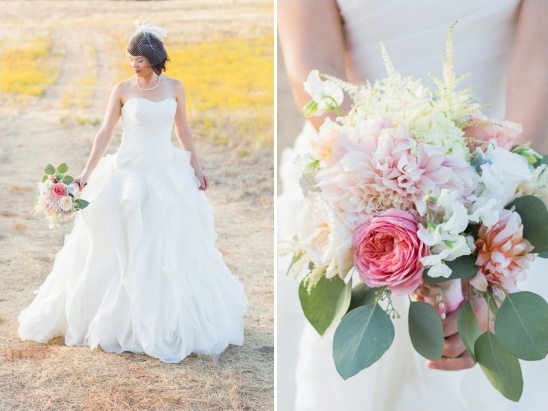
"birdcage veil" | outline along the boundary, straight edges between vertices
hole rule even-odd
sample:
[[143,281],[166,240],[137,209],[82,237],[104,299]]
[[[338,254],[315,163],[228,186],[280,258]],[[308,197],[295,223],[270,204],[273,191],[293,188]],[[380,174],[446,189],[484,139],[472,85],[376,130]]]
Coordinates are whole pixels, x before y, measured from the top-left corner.
[[135,30],[130,37],[126,50],[130,56],[142,56],[146,58],[151,66],[155,66],[166,60],[168,56],[163,44],[163,38],[167,37],[167,32],[161,28],[148,23],[148,18],[141,23],[137,19],[135,22]]

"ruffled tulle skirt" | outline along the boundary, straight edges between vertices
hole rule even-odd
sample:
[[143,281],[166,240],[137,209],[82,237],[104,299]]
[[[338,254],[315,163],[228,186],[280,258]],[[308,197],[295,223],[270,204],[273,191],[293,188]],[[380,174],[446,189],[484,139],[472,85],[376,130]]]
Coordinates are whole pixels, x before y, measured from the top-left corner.
[[216,237],[213,210],[203,193],[198,190],[197,181],[189,161],[189,153],[174,149],[172,158],[168,161],[140,168],[120,167],[116,155],[103,157],[82,195],[91,204],[76,216],[72,233],[66,236],[64,246],[56,257],[52,271],[38,291],[33,303],[18,316],[20,339],[46,342],[55,336],[64,336],[66,345],[86,345],[92,348],[101,347],[107,351],[145,353],[166,362],[178,362],[191,353],[218,354],[230,344],[242,345],[243,341],[243,316],[248,306],[242,283],[229,271],[215,245]]

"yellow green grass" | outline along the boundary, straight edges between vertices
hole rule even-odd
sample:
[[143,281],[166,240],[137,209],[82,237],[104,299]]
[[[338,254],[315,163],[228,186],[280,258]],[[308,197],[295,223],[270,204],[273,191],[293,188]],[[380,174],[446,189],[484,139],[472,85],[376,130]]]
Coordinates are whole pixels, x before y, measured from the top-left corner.
[[60,58],[52,58],[51,41],[47,38],[38,38],[32,40],[26,44],[18,46],[8,46],[0,50],[0,90],[3,92],[34,96],[39,96],[43,94],[48,87],[56,82],[60,72]]
[[167,72],[169,76],[180,80],[184,84],[188,116],[195,134],[201,137],[208,138],[222,145],[241,144],[258,148],[271,147],[273,142],[273,101],[274,97],[273,80],[273,36],[269,34],[251,38],[228,38],[192,44],[166,44],[170,60]]

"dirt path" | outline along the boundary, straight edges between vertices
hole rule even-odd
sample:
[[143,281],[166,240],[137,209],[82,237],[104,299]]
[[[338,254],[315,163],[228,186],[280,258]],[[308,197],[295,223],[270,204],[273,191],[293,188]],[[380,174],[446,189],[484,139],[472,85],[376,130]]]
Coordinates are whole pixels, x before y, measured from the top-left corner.
[[[178,364],[164,364],[147,356],[127,353],[119,355],[65,346],[61,337],[47,344],[20,341],[17,335],[17,314],[32,301],[35,291],[50,271],[55,255],[62,245],[64,235],[70,231],[70,223],[56,230],[48,230],[46,221],[30,214],[37,192],[36,185],[45,164],[67,162],[75,174],[84,166],[98,125],[88,122],[82,126],[73,120],[79,116],[87,120],[102,118],[109,92],[116,79],[116,42],[105,38],[100,31],[102,6],[105,19],[131,19],[130,9],[144,6],[138,2],[115,2],[117,7],[101,1],[88,24],[63,24],[70,12],[62,13],[63,5],[31,2],[10,2],[11,14],[24,13],[28,24],[36,24],[43,15],[56,22],[52,27],[54,49],[64,51],[61,74],[58,81],[40,98],[1,113],[0,124],[0,410],[273,410],[273,150],[261,150],[242,158],[237,151],[211,145],[197,139],[198,151],[213,183],[208,196],[216,211],[216,228],[219,236],[217,245],[224,254],[227,265],[244,283],[250,302],[250,309],[246,316],[246,341],[243,347],[230,347],[220,356],[190,356]],[[88,107],[64,106],[62,102],[69,91],[75,91],[83,71],[97,78],[90,95]],[[88,13],[89,4],[84,3],[73,10],[80,16]],[[121,133],[120,128],[109,152],[116,151]],[[83,51],[91,47],[96,58],[83,58]],[[2,14],[0,18],[3,22],[11,16]],[[185,17],[193,18],[187,8]]]

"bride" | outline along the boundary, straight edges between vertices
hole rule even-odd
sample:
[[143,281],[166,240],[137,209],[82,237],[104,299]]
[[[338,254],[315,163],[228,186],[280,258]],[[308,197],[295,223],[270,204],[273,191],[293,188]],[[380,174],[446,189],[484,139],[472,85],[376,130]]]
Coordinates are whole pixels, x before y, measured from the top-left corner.
[[[447,30],[453,21],[458,20],[454,33],[456,74],[472,73],[462,87],[479,85],[477,92],[483,102],[493,106],[485,111],[492,117],[509,119],[523,124],[524,133],[520,137],[520,143],[531,141],[533,149],[548,154],[548,78],[546,74],[548,63],[548,32],[544,29],[548,19],[548,2],[532,0],[464,0],[460,2],[420,0],[363,1],[343,0],[278,0],[279,35],[287,71],[297,103],[302,108],[310,99],[301,86],[312,68],[358,84],[386,75],[378,44],[382,39],[396,69],[404,76],[412,75],[423,78],[431,71],[440,70]],[[305,322],[297,300],[297,281],[286,277],[286,261],[280,260],[278,279],[278,400],[283,409],[310,410],[380,410],[384,411],[431,410],[537,410],[548,403],[548,361],[522,362],[524,377],[524,393],[519,403],[513,403],[503,397],[490,385],[478,366],[470,368],[473,364],[459,339],[447,340],[443,350],[446,358],[430,363],[415,353],[409,340],[405,315],[395,322],[396,338],[391,348],[377,363],[346,381],[337,375],[331,354],[332,334],[321,337]],[[280,174],[284,190],[278,201],[278,233],[279,239],[292,238],[295,217],[301,197],[298,181],[300,171],[291,161],[304,148],[325,118],[314,117],[307,123],[292,148],[282,154]],[[547,260],[538,258],[521,286],[548,298]],[[399,314],[407,314],[406,299],[397,299]],[[445,325],[453,320],[448,316]]]
[[[210,184],[200,165],[186,117],[184,88],[180,82],[163,75],[168,58],[162,39],[167,35],[163,29],[138,22],[127,46],[129,62],[136,75],[116,85],[111,94],[104,123],[95,138],[92,150],[84,170],[75,180],[83,190],[82,194],[91,204],[76,216],[73,229],[55,260],[53,268],[31,305],[22,311],[18,318],[20,339],[45,343],[55,336],[64,336],[66,345],[101,347],[106,351],[145,353],[166,362],[179,362],[191,353],[219,354],[230,344],[242,345],[243,341],[243,316],[247,308],[247,300],[242,284],[228,269],[215,245],[213,210],[203,193]],[[120,117],[124,128],[122,142],[116,154],[104,156]],[[173,123],[182,151],[171,146],[171,134]]]

